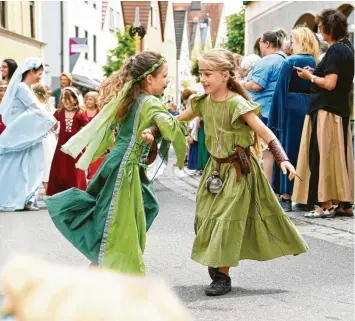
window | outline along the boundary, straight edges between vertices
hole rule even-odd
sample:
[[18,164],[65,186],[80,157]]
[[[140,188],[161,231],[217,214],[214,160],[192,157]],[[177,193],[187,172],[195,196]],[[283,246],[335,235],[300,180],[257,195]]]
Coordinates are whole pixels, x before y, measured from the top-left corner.
[[6,1],[0,1],[0,27],[6,28],[7,27],[6,14]]
[[114,30],[114,11],[111,7],[110,9],[109,22],[109,26],[110,30]]
[[35,38],[35,3],[34,1],[30,1],[29,3],[30,15],[30,26],[31,38]]
[[79,27],[77,26],[75,26],[75,37],[78,38],[79,36]]
[[96,35],[93,35],[93,61],[95,62],[97,61],[97,57],[96,53],[97,49],[97,44]]
[[[88,31],[85,30],[85,33],[86,45],[88,45]],[[85,54],[85,59],[88,59],[88,50]]]
[[119,27],[120,17],[120,13],[116,11],[116,16],[115,23],[116,29],[119,29],[120,25]]
[[151,7],[151,26],[155,28],[157,28],[157,15],[158,13],[156,8]]

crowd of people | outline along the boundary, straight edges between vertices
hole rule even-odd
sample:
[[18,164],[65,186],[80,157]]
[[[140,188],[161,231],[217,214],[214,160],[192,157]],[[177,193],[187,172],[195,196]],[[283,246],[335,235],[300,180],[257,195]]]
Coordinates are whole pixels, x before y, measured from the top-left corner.
[[[87,186],[87,181],[92,179],[103,160],[104,154],[89,166],[87,172],[75,168],[76,160],[61,151],[61,146],[92,120],[99,112],[98,92],[88,92],[83,99],[79,90],[72,86],[72,79],[70,74],[62,73],[60,77],[61,87],[54,91],[39,82],[43,71],[43,63],[37,59],[29,58],[20,67],[13,59],[6,59],[2,62],[1,69],[2,76],[0,102],[0,139],[1,143],[0,158],[1,162],[0,177],[2,182],[8,181],[7,190],[0,199],[0,211],[6,211],[25,210],[38,211],[37,201],[40,188],[43,184],[46,195],[53,195],[70,188],[75,187],[85,190]],[[28,123],[29,118],[34,120],[33,124]],[[17,173],[24,173],[18,177]]]
[[263,169],[276,194],[280,195],[280,203],[286,213],[293,210],[292,202],[296,203],[296,209],[308,211],[305,216],[311,218],[331,218],[337,216],[353,216],[353,189],[354,181],[352,139],[350,127],[350,120],[353,101],[351,94],[354,75],[354,47],[347,38],[347,21],[345,16],[338,11],[328,9],[318,15],[316,20],[320,33],[316,34],[306,26],[297,26],[291,32],[289,39],[282,29],[264,32],[259,39],[255,54],[244,57],[237,57],[240,62],[239,75],[242,80],[242,84],[253,101],[261,104],[261,119],[276,135],[285,149],[290,161],[297,169],[298,176],[294,181],[289,181],[277,167],[267,147],[263,149]]
[[186,140],[190,141],[187,165],[199,169],[199,155],[203,152],[203,170],[196,201],[195,236],[191,259],[205,266],[212,282],[205,290],[207,296],[224,295],[231,291],[230,268],[235,267],[244,259],[263,261],[286,255],[297,255],[307,251],[308,246],[285,212],[292,209],[291,199],[305,207],[313,207],[305,215],[313,218],[352,214],[353,192],[353,160],[349,98],[354,72],[354,49],[347,37],[347,22],[345,16],[336,10],[326,9],[316,17],[323,38],[330,46],[321,60],[320,41],[311,30],[303,26],[292,29],[288,47],[285,32],[279,30],[262,33],[259,43],[260,57],[240,57],[225,49],[215,49],[203,54],[199,62],[200,80],[205,94],[197,95],[191,91],[184,91],[185,109],[178,113],[157,97],[163,95],[168,83],[168,63],[158,52],[147,51],[128,58],[120,70],[114,73],[101,84],[100,93],[88,93],[83,100],[71,82],[70,75],[62,75],[57,109],[50,106],[48,89],[39,84],[44,65],[37,59],[29,58],[14,71],[0,106],[0,112],[5,129],[0,136],[0,182],[8,182],[0,194],[0,210],[37,210],[36,199],[41,182],[48,183],[46,203],[49,215],[60,232],[83,254],[90,260],[92,268],[97,266],[135,275],[145,275],[143,255],[148,231],[159,212],[159,205],[147,171],[158,156],[166,163],[171,142],[177,157],[177,165],[181,170],[186,162]]

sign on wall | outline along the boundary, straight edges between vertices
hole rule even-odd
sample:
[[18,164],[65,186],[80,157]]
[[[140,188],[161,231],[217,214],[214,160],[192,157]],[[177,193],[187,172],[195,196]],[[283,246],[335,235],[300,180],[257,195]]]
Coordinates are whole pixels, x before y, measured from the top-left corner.
[[79,57],[81,53],[87,53],[88,51],[87,39],[85,38],[69,38],[69,48],[70,54],[69,52],[70,60],[70,73],[72,72]]

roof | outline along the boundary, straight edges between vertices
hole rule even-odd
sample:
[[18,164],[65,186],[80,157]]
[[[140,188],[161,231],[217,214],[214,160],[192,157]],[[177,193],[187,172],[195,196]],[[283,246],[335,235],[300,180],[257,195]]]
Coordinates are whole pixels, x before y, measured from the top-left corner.
[[186,11],[174,11],[174,15],[175,33],[176,41],[177,53],[177,57],[178,61],[180,59],[182,43],[184,36],[185,25],[186,17],[187,14]]
[[108,6],[108,1],[103,0],[102,3],[102,29],[103,27],[105,22],[106,14]]
[[211,18],[211,35],[213,43],[215,43],[217,39],[218,31],[222,17],[224,5],[224,3],[201,3],[201,11],[191,11],[191,5],[188,3],[174,3],[173,5],[174,11],[188,11],[189,34],[191,35],[193,31],[193,22],[194,18],[198,18],[201,23],[207,17]]
[[124,23],[125,26],[134,24],[135,16],[135,8],[138,7],[140,8],[140,20],[141,24],[145,29],[147,31],[148,24],[149,18],[150,7],[151,1],[121,1],[122,10]]
[[162,38],[164,42],[165,29],[167,16],[168,5],[168,1],[158,1],[159,5],[160,17],[161,26]]

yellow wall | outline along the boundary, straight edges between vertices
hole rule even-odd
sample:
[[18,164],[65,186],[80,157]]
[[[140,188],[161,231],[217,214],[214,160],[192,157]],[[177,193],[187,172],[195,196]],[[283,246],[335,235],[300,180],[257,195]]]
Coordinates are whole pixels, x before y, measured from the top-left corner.
[[1,52],[0,50],[1,59],[11,58],[16,60],[17,63],[21,63],[24,59],[31,56],[38,57],[42,57],[43,51],[43,44],[39,42],[28,39],[22,36],[20,36],[14,33],[11,33],[0,28],[0,34]]
[[0,27],[0,37],[1,49],[0,54],[2,59],[7,58],[15,59],[19,64],[26,58],[31,56],[42,57],[43,53],[43,48],[45,44],[37,40],[39,33],[39,22],[40,18],[39,9],[39,2],[35,0],[35,35],[36,39],[31,38],[30,17],[29,1],[6,1],[6,7],[7,5],[6,18],[7,24],[6,29]]
[[152,26],[151,25],[151,12],[149,12],[149,17],[146,36],[143,39],[143,51],[149,50],[161,52],[162,40],[161,27],[159,10],[158,3],[157,1],[152,1],[151,4],[157,11],[157,23],[156,28]]

